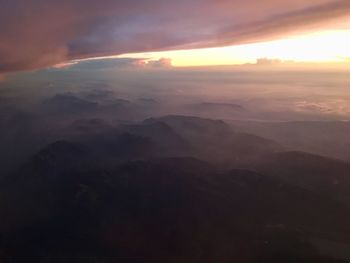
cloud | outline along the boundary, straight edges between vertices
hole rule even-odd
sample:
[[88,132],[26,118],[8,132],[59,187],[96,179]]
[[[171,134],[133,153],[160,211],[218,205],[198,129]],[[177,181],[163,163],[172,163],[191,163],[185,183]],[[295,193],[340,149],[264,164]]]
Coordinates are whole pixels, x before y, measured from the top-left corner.
[[102,58],[100,59],[89,59],[85,60],[62,63],[55,65],[51,68],[58,70],[64,69],[71,70],[102,70],[100,71],[111,69],[115,70],[116,69],[138,69],[143,68],[141,69],[162,68],[168,68],[172,67],[172,60],[169,58],[161,58],[157,60],[146,58]]
[[279,59],[275,59],[263,58],[259,58],[258,60],[257,58],[256,65],[279,65],[283,63],[283,61]]
[[285,60],[270,58],[258,58],[255,63],[256,64],[246,64],[248,65],[265,66],[290,66],[304,64],[302,63],[298,63],[292,60]]
[[103,59],[96,59],[77,61],[70,66],[69,69],[80,70],[98,70],[115,69],[120,68],[118,69],[132,68],[139,67],[141,63],[145,60],[144,59],[132,58],[107,58]]
[[324,115],[327,114],[334,114],[348,116],[350,111],[350,106],[349,108],[348,100],[340,99],[329,99],[329,100],[321,102],[303,101],[298,101],[295,103],[296,109],[297,111],[308,112],[319,113]]
[[180,0],[176,1],[164,0],[76,0],[72,1],[64,0],[16,0],[8,1],[0,0],[0,73],[41,68],[77,59],[137,52],[143,52],[184,48],[217,46],[240,43],[259,41],[269,38],[275,38],[290,31],[326,24],[335,19],[350,15],[350,2],[346,0],[285,0],[269,0],[265,1],[251,0],[242,1],[236,0]]
[[[233,25],[229,25],[220,32],[217,39],[207,42],[206,45],[217,46],[221,46],[236,43],[245,43],[272,39],[278,36],[284,35],[301,29],[314,29],[318,27],[325,27],[330,26],[335,19],[339,18],[350,17],[350,2],[345,0],[329,1],[307,1],[307,5],[303,7],[299,5],[300,1],[295,1],[296,6],[300,7],[294,10],[292,8],[283,12],[273,12],[272,10],[276,10],[282,1],[272,0],[270,2],[270,15],[261,17],[253,20],[246,20],[241,23],[237,23]],[[286,6],[287,8],[292,1],[285,1]],[[276,3],[276,7],[272,6]]]
[[141,61],[141,65],[148,68],[168,68],[172,67],[172,59],[168,58],[161,58],[157,60],[143,60]]

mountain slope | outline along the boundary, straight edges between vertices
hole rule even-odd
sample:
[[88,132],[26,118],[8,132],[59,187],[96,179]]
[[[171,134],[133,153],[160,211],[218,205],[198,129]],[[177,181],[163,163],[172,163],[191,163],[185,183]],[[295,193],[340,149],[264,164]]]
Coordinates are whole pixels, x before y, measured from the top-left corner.
[[[350,215],[347,208],[312,192],[286,184],[267,176],[246,170],[217,171],[208,164],[191,158],[176,158],[129,162],[113,167],[95,167],[91,164],[83,165],[90,160],[84,158],[80,148],[74,144],[60,143],[41,152],[14,177],[10,178],[0,189],[0,211],[3,215],[0,219],[0,249],[3,262],[85,262],[90,259],[94,262],[212,262],[288,262],[323,262],[335,262],[320,255],[308,242],[308,237],[323,237],[334,239],[350,240],[350,230],[347,223]],[[56,165],[61,166],[61,161],[66,162],[69,169],[56,170]],[[269,247],[270,242],[280,245]]]
[[257,166],[257,169],[281,180],[306,189],[329,196],[336,199],[348,202],[350,201],[350,163],[330,158],[302,152],[281,152],[265,156]]

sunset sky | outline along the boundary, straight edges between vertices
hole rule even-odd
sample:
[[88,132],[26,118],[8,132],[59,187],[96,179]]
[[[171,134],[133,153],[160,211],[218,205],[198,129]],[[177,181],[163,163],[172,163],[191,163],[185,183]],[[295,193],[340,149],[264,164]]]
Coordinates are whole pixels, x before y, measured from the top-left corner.
[[312,33],[303,33],[290,36],[286,36],[276,40],[240,45],[235,45],[224,47],[198,49],[156,52],[132,54],[127,54],[120,56],[123,57],[148,58],[157,59],[164,57],[171,58],[174,66],[194,66],[217,65],[225,65],[251,63],[255,63],[257,59],[264,58],[275,59],[284,61],[305,62],[318,62],[322,63],[335,62],[343,62],[350,59],[350,29],[344,29],[342,30],[322,30]]
[[10,1],[0,0],[0,73],[12,72],[43,68],[79,59],[114,56],[133,57],[151,59],[170,58],[175,66],[219,65],[253,63],[260,58],[278,59],[299,62],[338,62],[350,60],[350,0],[268,0],[264,1],[248,0],[244,1],[232,0],[181,0],[177,1],[163,0],[146,0],[141,3],[137,0],[103,0],[99,1],[81,0],[70,1],[40,0],[29,1],[19,0]]

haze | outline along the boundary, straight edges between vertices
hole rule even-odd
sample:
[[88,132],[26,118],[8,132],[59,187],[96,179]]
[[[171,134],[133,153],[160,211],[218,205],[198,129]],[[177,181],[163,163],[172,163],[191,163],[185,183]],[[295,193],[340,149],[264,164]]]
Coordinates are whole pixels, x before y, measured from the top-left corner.
[[181,0],[177,1],[159,0],[76,0],[72,1],[40,0],[0,0],[0,263],[79,263],[94,262],[115,263],[158,262],[185,263],[275,263],[341,263],[350,262],[350,53],[350,2],[346,0],[245,0]]

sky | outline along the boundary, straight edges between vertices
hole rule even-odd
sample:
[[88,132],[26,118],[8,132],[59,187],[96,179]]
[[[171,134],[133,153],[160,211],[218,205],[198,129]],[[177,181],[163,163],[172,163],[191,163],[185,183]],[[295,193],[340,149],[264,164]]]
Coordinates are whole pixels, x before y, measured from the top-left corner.
[[350,60],[350,30],[321,30],[311,33],[306,33],[271,41],[262,42],[240,45],[235,45],[224,47],[169,51],[132,54],[126,54],[118,57],[148,58],[157,59],[164,57],[171,59],[173,66],[185,67],[190,66],[229,65],[251,63],[261,63],[268,58],[270,62],[275,61],[275,62],[306,63],[318,62],[319,63],[327,63],[344,62]]
[[0,74],[43,68],[80,59],[121,55],[130,57],[163,58],[170,58],[175,66],[218,65],[250,63],[260,58],[313,62],[347,61],[350,56],[348,48],[350,40],[350,0],[245,0],[180,0],[176,1],[164,0],[97,0],[35,0],[31,1],[19,0],[0,0]]

